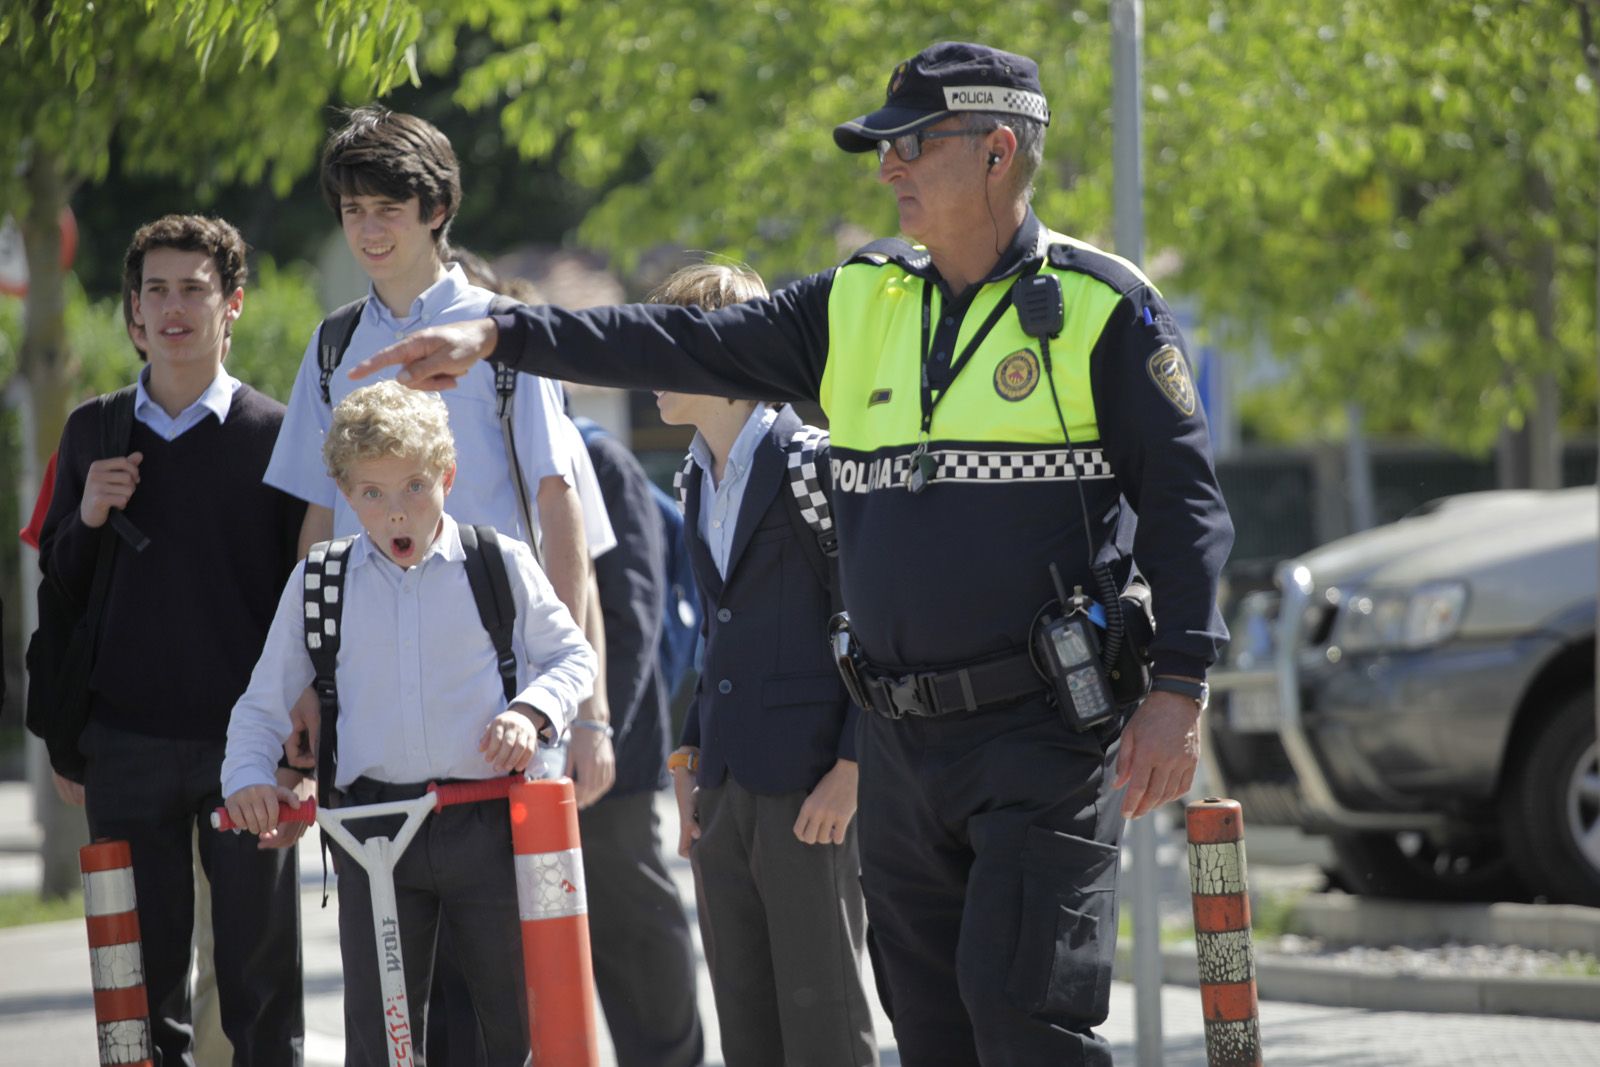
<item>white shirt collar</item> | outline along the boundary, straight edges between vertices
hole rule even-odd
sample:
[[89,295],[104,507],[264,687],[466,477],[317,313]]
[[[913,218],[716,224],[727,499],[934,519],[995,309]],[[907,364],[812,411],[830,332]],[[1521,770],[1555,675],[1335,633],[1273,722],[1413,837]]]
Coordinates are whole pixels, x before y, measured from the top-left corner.
[[376,291],[375,285],[369,284],[368,309],[374,313],[380,323],[427,325],[434,318],[451,307],[471,285],[459,264],[452,263],[447,265],[444,276],[426,289],[413,301],[407,315],[403,318],[395,316],[388,308]]
[[[173,418],[180,418],[197,406],[203,406],[217,416],[218,422],[224,422],[230,410],[234,393],[243,384],[219,367],[217,375],[196,400]],[[140,373],[136,381],[135,411],[140,414],[149,406],[165,412],[148,392],[147,383],[152,369],[146,366]]]

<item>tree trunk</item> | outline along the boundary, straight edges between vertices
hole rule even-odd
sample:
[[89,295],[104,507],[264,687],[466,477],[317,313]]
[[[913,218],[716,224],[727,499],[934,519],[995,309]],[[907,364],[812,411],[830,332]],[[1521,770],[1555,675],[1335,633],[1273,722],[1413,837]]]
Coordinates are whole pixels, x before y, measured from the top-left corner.
[[[64,273],[61,266],[60,217],[70,194],[57,159],[47,154],[34,155],[27,174],[28,207],[21,224],[29,275],[19,367],[26,380],[33,410],[33,456],[42,458],[54,452],[72,402],[76,368],[66,337]],[[34,743],[29,764],[34,786],[35,816],[42,829],[41,857],[43,866],[40,890],[42,896],[64,896],[81,884],[77,849],[88,840],[83,811],[66,806],[56,796],[41,745]],[[30,599],[36,594],[31,586],[20,593]]]

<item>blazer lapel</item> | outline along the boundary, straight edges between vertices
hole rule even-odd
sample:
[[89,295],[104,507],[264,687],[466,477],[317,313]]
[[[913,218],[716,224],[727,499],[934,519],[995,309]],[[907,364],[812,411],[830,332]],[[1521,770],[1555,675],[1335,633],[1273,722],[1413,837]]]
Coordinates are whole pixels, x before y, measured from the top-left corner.
[[779,413],[766,438],[759,442],[752,457],[751,466],[736,523],[734,538],[730,548],[728,571],[730,575],[736,572],[738,563],[754,532],[779,491],[783,491],[786,484],[786,456],[779,442],[793,435],[800,423],[792,408],[785,406]]
[[689,544],[692,566],[702,590],[702,594],[710,604],[720,600],[724,584],[708,547],[700,534],[698,517],[700,511],[704,473],[696,464],[689,475],[685,498],[685,527],[684,534]]

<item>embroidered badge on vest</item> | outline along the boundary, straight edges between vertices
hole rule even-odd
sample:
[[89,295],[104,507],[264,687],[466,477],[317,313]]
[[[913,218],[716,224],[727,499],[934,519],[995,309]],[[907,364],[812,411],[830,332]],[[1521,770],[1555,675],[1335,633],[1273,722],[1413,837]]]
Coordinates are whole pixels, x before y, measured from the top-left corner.
[[1030,395],[1038,384],[1040,373],[1038,358],[1032,350],[1024,348],[1006,357],[997,365],[994,377],[994,386],[997,394],[1007,401],[1018,402]]
[[1147,370],[1151,378],[1176,409],[1185,416],[1194,416],[1196,409],[1196,395],[1186,359],[1176,347],[1167,344],[1153,354],[1147,362]]
[[892,399],[892,389],[886,388],[872,390],[869,396],[868,403],[869,407],[887,403]]

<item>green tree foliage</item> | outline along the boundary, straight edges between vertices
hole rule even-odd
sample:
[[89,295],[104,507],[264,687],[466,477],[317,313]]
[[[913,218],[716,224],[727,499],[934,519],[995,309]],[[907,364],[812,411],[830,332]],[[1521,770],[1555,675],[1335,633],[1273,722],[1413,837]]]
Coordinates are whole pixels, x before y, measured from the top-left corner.
[[[68,330],[68,287],[61,269],[56,219],[80,182],[105,175],[114,143],[129,172],[168,177],[192,190],[200,201],[220,182],[267,178],[283,192],[312,161],[323,130],[316,110],[338,92],[364,100],[415,74],[411,49],[424,23],[418,4],[392,0],[14,0],[0,6],[0,201],[19,221],[28,260],[29,288],[17,357],[33,411],[33,454],[42,458],[53,449],[79,385]],[[78,881],[70,847],[70,824],[53,805],[46,805],[43,892],[61,893]]]
[[[1146,213],[1149,248],[1173,253],[1178,266],[1165,287],[1199,297],[1209,323],[1267,338],[1320,407],[1360,400],[1374,425],[1482,448],[1530,409],[1535,378],[1553,373],[1562,387],[1569,421],[1593,422],[1595,174],[1600,173],[1594,86],[1585,64],[1574,1],[1452,0],[1406,5],[1367,0],[1312,0],[1290,5],[1234,0],[1146,3]],[[872,186],[873,160],[837,152],[828,133],[836,122],[878,105],[890,66],[935,39],[981,40],[1037,57],[1054,113],[1036,205],[1049,223],[1108,244],[1112,226],[1110,26],[1107,5],[951,5],[924,0],[803,4],[785,0],[616,0],[604,4],[491,2],[479,8],[485,27],[508,46],[464,77],[459,99],[469,106],[499,105],[508,138],[526,155],[545,158],[561,146],[565,174],[584,187],[604,188],[642,157],[647,177],[612,188],[581,233],[626,260],[656,242],[710,248],[748,259],[777,276],[816,269],[837,259],[842,223],[856,235],[894,232],[892,199]]]

